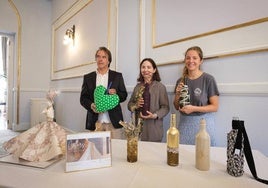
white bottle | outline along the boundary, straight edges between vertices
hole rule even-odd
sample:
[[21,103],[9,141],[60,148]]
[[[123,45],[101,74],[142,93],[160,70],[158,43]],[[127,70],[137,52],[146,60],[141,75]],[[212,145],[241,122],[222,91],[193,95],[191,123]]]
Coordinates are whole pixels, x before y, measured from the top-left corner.
[[207,131],[206,130],[206,123],[205,119],[202,118],[200,122],[200,127],[199,131],[196,135],[195,141],[196,151],[195,150],[196,156],[196,163],[195,165],[197,169],[204,171],[208,171],[210,168],[210,137]]

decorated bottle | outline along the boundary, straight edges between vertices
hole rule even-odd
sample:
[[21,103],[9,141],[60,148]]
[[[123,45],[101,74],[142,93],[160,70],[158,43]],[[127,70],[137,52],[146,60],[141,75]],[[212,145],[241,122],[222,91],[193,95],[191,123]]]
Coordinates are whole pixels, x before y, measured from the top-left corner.
[[206,130],[206,123],[205,119],[202,118],[200,122],[200,127],[199,131],[196,135],[195,142],[196,151],[195,152],[196,156],[195,165],[197,169],[204,171],[208,171],[210,168],[210,137],[207,131]]
[[179,100],[179,105],[181,109],[183,107],[190,104],[190,97],[189,90],[188,86],[186,82],[186,78],[184,78],[184,85],[182,89],[181,90]]
[[150,99],[149,84],[147,83],[143,86],[145,87],[144,90],[143,95],[144,103],[142,109],[142,113],[145,117],[146,116],[148,115],[147,111],[150,111]]
[[176,114],[171,114],[170,119],[170,127],[167,132],[167,164],[171,166],[177,166],[179,163],[179,131],[176,127]]

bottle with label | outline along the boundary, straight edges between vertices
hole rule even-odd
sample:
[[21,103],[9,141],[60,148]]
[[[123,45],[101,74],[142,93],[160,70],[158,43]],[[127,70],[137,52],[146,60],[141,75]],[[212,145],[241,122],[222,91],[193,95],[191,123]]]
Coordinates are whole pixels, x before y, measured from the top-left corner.
[[167,132],[167,164],[171,166],[177,166],[179,163],[179,131],[176,127],[176,114],[172,113],[170,119],[170,127]]
[[149,84],[147,83],[143,86],[145,87],[144,90],[143,95],[144,103],[142,109],[142,113],[145,117],[146,116],[148,115],[147,111],[150,111],[150,99]]
[[207,131],[206,130],[206,122],[204,118],[202,118],[200,122],[200,127],[199,131],[196,135],[195,142],[196,152],[195,150],[196,156],[196,163],[195,165],[197,169],[204,171],[208,171],[210,168],[210,137]]
[[184,78],[184,85],[182,89],[181,90],[179,100],[179,105],[181,109],[183,107],[190,104],[190,97],[189,90],[188,86],[186,82],[186,78]]

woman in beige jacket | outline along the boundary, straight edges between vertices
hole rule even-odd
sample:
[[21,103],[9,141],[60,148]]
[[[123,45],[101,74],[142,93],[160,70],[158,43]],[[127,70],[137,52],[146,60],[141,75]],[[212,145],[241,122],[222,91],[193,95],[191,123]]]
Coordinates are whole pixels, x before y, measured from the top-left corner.
[[[165,85],[160,82],[161,81],[159,73],[156,65],[153,59],[149,58],[144,58],[140,64],[140,72],[139,76],[137,80],[138,82],[134,89],[131,97],[128,103],[128,109],[132,112],[136,114],[141,118],[143,123],[141,136],[141,140],[144,141],[161,142],[163,137],[163,119],[169,112],[169,104],[168,97]],[[146,91],[148,87],[148,92]]]

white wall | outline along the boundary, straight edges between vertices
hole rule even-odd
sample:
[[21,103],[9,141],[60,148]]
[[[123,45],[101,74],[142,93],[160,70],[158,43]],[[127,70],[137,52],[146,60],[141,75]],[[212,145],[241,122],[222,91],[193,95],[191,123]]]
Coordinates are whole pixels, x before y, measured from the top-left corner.
[[8,33],[15,33],[16,41],[18,40],[18,17],[22,18],[21,19],[21,87],[25,90],[40,88],[48,88],[49,82],[50,72],[49,70],[50,66],[51,46],[51,35],[50,37],[51,29],[51,2],[47,0],[38,0],[34,1],[28,0],[23,1],[17,0],[13,0],[14,3],[18,11],[19,15],[17,16],[14,10],[12,9],[7,0],[3,1],[0,1],[0,31]]
[[[12,127],[17,130],[23,130],[29,128],[30,122],[30,98],[35,97],[45,97],[45,93],[49,87],[50,70],[51,48],[51,1],[47,0],[35,0],[37,1],[27,0],[22,1],[18,0],[12,1],[18,11],[18,15],[16,12],[9,4],[8,0],[2,0],[0,3],[0,31],[4,33],[15,35],[15,47],[14,52],[15,56],[14,67],[14,85],[9,83],[9,87],[14,87],[15,92],[20,85],[20,96],[18,101],[15,101],[14,106],[8,106],[9,109],[13,108],[13,116],[17,117],[16,111],[17,113],[16,104],[19,102],[19,125],[16,120],[9,119]],[[18,43],[18,28],[21,27],[21,48],[17,49]],[[21,62],[20,68],[18,65],[18,60],[20,58]],[[21,54],[18,59],[19,50],[21,50]],[[18,75],[18,69],[20,69],[20,78]]]
[[[29,99],[33,97],[41,97],[45,95],[46,89],[50,86],[58,89],[62,92],[56,99],[56,118],[58,123],[68,128],[78,131],[83,131],[85,126],[85,121],[86,111],[81,106],[79,102],[80,92],[82,81],[82,77],[70,79],[66,79],[49,82],[50,72],[51,36],[51,24],[73,4],[76,0],[61,0],[47,1],[39,0],[30,6],[25,6],[18,0],[14,2],[16,3],[21,11],[22,21],[28,27],[23,30],[23,38],[22,85],[21,117],[24,124],[30,123],[29,114]],[[232,116],[239,116],[245,123],[251,143],[252,148],[259,150],[268,156],[268,149],[266,145],[268,128],[266,121],[268,98],[268,66],[267,62],[268,56],[268,52],[257,53],[206,60],[203,66],[203,70],[215,76],[221,93],[220,98],[220,108],[216,115],[217,133],[217,140],[218,146],[226,146],[226,134],[231,128],[231,124]],[[124,77],[126,86],[130,95],[132,90],[135,85],[139,70],[140,52],[139,20],[140,18],[139,0],[118,0],[117,54],[116,70],[122,72]],[[159,69],[162,81],[167,87],[171,106],[171,112],[175,112],[172,102],[174,85],[182,70],[183,64],[159,66]],[[125,120],[129,120],[130,115],[126,107],[127,101],[122,104]],[[33,9],[40,8],[39,15],[36,11],[34,18],[31,17]],[[169,125],[169,117],[167,116],[164,121],[166,130]],[[158,56],[165,56],[165,54],[158,54]],[[38,74],[36,70],[43,70]],[[203,49],[205,54],[207,49]],[[52,8],[49,7],[51,2]],[[51,12],[51,16],[47,14]],[[205,20],[203,24],[205,28]],[[42,34],[46,36],[41,37]]]
[[[268,132],[268,128],[265,124],[265,114],[268,108],[262,104],[267,104],[268,100],[267,96],[268,90],[267,86],[268,82],[267,71],[268,65],[266,61],[268,53],[266,52],[252,54],[228,57],[216,59],[208,60],[203,64],[203,70],[214,75],[218,83],[221,94],[220,99],[220,109],[216,115],[217,131],[217,142],[219,146],[226,146],[226,134],[231,128],[231,120],[235,114],[245,121],[252,147],[260,150],[268,156],[268,149],[265,145],[267,139],[264,133]],[[138,77],[140,56],[139,15],[140,8],[139,1],[118,0],[118,47],[116,67],[117,71],[122,72],[124,77],[127,89],[129,93],[129,97]],[[80,89],[82,82],[82,78],[78,78],[74,80],[64,80],[51,82],[51,84],[65,90],[57,100],[57,120],[65,126],[77,130],[84,130],[84,125],[86,112],[79,104]],[[172,65],[160,66],[159,69],[163,83],[167,86],[169,94],[171,108],[171,112],[176,112],[172,104],[173,96],[173,90],[176,80],[180,76],[182,69],[182,65]],[[126,107],[127,101],[122,104],[125,120],[129,120],[130,115]],[[62,108],[60,102],[67,101],[71,104],[71,108]],[[169,117],[165,117],[165,131],[169,125]],[[63,114],[69,114],[71,111],[74,116],[68,116]],[[207,49],[203,49],[205,54]],[[76,109],[75,115],[73,109]]]
[[40,0],[36,1],[26,0],[29,2],[16,1],[15,3],[21,15],[22,21],[22,35],[21,58],[21,81],[20,104],[20,125],[17,126],[16,129],[22,129],[30,124],[27,123],[30,122],[30,99],[38,97],[44,98],[46,93],[49,89],[50,69],[51,52],[50,48],[51,44],[51,35],[49,35],[51,32],[51,1],[44,1]]

